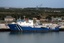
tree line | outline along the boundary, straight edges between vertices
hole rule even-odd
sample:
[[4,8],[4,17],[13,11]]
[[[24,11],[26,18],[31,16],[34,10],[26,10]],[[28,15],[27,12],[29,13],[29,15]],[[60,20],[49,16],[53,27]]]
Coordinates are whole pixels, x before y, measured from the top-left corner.
[[7,8],[9,9],[4,8],[0,8],[0,20],[2,20],[7,16],[11,16],[17,19],[18,18],[20,17],[23,18],[23,16],[30,17],[28,18],[39,17],[39,19],[41,14],[42,18],[44,14],[45,16],[48,15],[48,17],[52,16],[56,17],[54,16],[64,16],[64,8],[37,8],[39,9],[35,8]]

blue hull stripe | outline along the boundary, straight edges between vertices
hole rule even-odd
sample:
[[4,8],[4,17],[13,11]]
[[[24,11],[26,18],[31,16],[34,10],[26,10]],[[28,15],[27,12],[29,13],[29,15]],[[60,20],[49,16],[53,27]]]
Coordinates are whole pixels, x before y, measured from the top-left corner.
[[20,29],[18,25],[17,24],[16,26],[19,31]]
[[17,26],[20,31],[22,30],[22,29],[18,24]]

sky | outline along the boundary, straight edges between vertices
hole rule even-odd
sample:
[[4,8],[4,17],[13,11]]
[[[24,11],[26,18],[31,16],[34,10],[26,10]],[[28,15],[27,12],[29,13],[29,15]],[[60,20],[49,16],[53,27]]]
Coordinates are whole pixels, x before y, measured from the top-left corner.
[[64,0],[0,0],[0,7],[13,7],[20,8],[33,7],[37,7],[37,6],[41,7],[45,7],[56,8],[64,8]]

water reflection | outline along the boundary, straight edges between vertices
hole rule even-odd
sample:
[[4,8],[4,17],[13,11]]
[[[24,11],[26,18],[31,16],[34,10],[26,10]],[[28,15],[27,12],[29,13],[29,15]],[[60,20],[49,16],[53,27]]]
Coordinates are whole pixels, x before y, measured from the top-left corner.
[[64,43],[64,32],[43,32],[39,33],[35,32],[0,32],[0,42],[3,43]]
[[10,35],[16,35],[27,34],[53,34],[51,33],[59,34],[59,32],[16,32],[12,31],[11,30]]
[[[20,43],[59,43],[61,36],[59,32],[42,32],[42,33],[37,33],[37,32],[10,32],[9,37],[14,42],[16,40],[17,40],[15,43],[17,43],[17,41]],[[14,40],[14,41],[13,40]]]

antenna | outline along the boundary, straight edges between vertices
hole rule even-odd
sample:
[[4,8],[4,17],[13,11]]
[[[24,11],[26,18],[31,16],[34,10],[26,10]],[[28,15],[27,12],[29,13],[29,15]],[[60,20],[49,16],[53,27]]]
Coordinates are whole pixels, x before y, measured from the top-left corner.
[[36,8],[37,10],[42,7],[43,4],[40,4],[36,6]]
[[40,4],[39,7],[42,7],[42,4]]
[[24,17],[24,21],[26,16],[22,16]]

